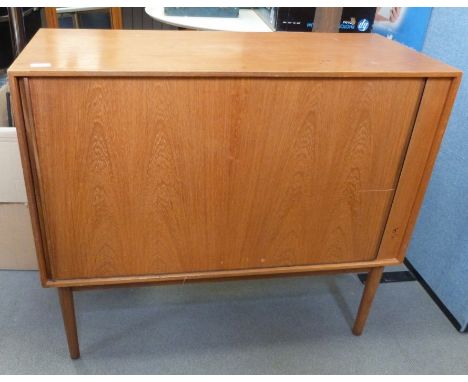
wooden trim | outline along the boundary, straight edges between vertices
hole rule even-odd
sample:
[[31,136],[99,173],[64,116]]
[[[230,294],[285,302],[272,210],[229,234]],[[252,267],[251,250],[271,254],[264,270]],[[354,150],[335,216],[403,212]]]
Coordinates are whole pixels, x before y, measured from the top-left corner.
[[28,139],[26,131],[23,109],[23,103],[20,94],[20,87],[19,82],[24,79],[16,78],[10,74],[9,81],[11,92],[15,126],[16,126],[24,179],[29,206],[28,204],[30,214],[37,257],[40,274],[41,284],[45,287],[50,277],[50,269],[47,262],[43,243],[43,239],[35,191],[33,176],[33,165],[28,150]]
[[131,276],[100,278],[57,280],[49,280],[45,283],[47,287],[76,287],[101,286],[123,284],[152,284],[164,282],[180,282],[184,283],[190,280],[212,280],[222,278],[234,278],[257,277],[277,275],[288,275],[296,273],[305,274],[319,272],[349,272],[358,271],[375,267],[397,265],[402,263],[395,259],[385,259],[385,260],[361,262],[309,265],[291,266],[268,268],[246,269],[236,270],[216,271],[198,272],[174,274]]
[[[247,275],[234,277],[222,278],[223,277],[215,278],[185,279],[182,284],[193,283],[211,282],[222,281],[250,280],[261,279],[265,279],[281,277],[301,277],[313,275],[332,275],[350,273],[367,273],[371,270],[376,268],[360,268],[354,269],[327,270],[321,271],[280,274]],[[144,287],[162,285],[168,285],[181,284],[181,280],[168,280],[166,281],[149,282],[139,283],[113,284],[101,285],[95,285],[71,287],[73,291],[78,291],[98,289],[123,288],[126,287]]]
[[45,6],[44,11],[46,22],[46,27],[49,28],[57,28],[59,27],[58,23],[58,19],[56,9],[55,7],[46,7]]
[[23,112],[24,124],[29,155],[31,166],[31,170],[36,206],[38,213],[39,227],[41,235],[42,246],[47,273],[51,277],[53,277],[53,267],[50,263],[50,258],[48,255],[48,241],[47,226],[44,222],[45,215],[44,210],[44,204],[41,197],[43,193],[41,183],[40,164],[36,140],[35,127],[30,93],[29,80],[28,78],[22,78],[19,82],[19,89]]
[[420,184],[418,188],[416,199],[413,205],[408,225],[403,238],[403,242],[398,255],[398,259],[403,262],[405,254],[411,238],[424,197],[426,191],[430,180],[437,155],[439,151],[452,109],[461,81],[461,75],[452,79],[447,95],[442,114],[438,122],[436,131],[430,150],[429,154]]
[[[450,80],[459,74],[456,72],[422,72],[418,73],[406,72],[379,73],[363,72],[338,72],[334,73],[328,72],[230,72],[187,72],[141,71],[122,70],[99,72],[101,71],[78,70],[69,70],[34,68],[29,68],[25,70],[13,68],[9,70],[17,77],[55,77],[60,78],[64,77],[68,78],[72,77],[79,78],[87,77],[90,78],[101,77],[112,78],[218,78],[295,78],[324,79],[358,78],[379,79],[408,78],[446,78]],[[280,33],[288,33],[286,32],[277,32]]]
[[19,82],[19,88],[23,111],[24,124],[29,154],[30,154],[29,158],[31,163],[31,170],[36,204],[38,212],[39,223],[39,227],[41,231],[42,244],[45,262],[46,264],[47,274],[53,277],[53,266],[50,265],[50,259],[48,255],[48,241],[47,226],[44,222],[45,213],[44,212],[44,204],[41,197],[43,193],[41,183],[40,164],[36,141],[35,126],[32,107],[32,103],[30,94],[29,79],[27,78],[22,78]]
[[[381,230],[375,258],[373,259],[378,259],[380,251],[385,234],[387,228],[390,215],[392,211],[393,205],[397,191],[404,165],[405,165],[409,147],[419,111],[425,88],[428,79],[421,81],[419,94],[417,104],[415,108],[407,134],[406,144],[401,154],[400,162],[398,165],[398,169],[396,173],[396,182],[395,187],[393,190],[393,195],[385,213],[385,219]],[[393,256],[389,256],[390,259]]]
[[110,8],[111,28],[114,29],[123,29],[122,14],[121,8],[119,7],[112,7]]
[[449,116],[461,78],[459,75],[454,78],[431,78],[427,80],[416,121],[395,195],[378,254],[377,259],[397,258],[401,262],[404,258],[405,254],[430,177],[437,153],[439,149]]

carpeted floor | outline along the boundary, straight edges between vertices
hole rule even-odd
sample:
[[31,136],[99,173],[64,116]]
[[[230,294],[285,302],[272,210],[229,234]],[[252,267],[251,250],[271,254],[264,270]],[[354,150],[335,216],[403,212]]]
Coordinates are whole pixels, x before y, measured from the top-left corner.
[[122,288],[80,292],[75,295],[82,358],[74,362],[69,358],[55,289],[41,289],[37,272],[13,271],[0,271],[0,373],[7,374],[95,374],[121,373],[152,374],[264,374],[308,374],[439,373],[468,374],[468,335],[457,332],[417,282],[381,284],[364,334],[360,337],[353,336],[350,330],[363,287],[355,275],[319,276],[205,283],[126,289]]

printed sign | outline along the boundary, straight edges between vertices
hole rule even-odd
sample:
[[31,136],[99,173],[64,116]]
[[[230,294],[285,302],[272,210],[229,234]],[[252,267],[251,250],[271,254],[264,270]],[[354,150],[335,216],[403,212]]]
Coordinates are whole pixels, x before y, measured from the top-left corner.
[[379,34],[402,43],[410,47],[419,51],[422,49],[427,29],[430,19],[432,8],[428,7],[377,7],[372,31]]

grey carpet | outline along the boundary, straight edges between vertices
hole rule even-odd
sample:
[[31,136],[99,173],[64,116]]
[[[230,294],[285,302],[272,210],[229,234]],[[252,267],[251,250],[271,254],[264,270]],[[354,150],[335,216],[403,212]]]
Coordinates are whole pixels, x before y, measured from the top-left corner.
[[80,292],[75,295],[82,358],[74,362],[69,358],[55,289],[41,289],[37,272],[13,271],[0,271],[0,373],[11,374],[95,374],[121,373],[152,374],[264,374],[328,374],[419,373],[468,374],[468,335],[458,333],[434,304],[417,282],[382,284],[379,290],[364,334],[360,337],[353,336],[350,330],[362,290],[362,285],[355,275],[319,276],[204,283],[127,289],[123,288]]

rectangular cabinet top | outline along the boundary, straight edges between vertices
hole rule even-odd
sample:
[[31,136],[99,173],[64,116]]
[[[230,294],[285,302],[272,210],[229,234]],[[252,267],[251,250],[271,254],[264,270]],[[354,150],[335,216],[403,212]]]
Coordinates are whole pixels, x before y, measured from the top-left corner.
[[15,76],[187,76],[312,77],[451,77],[458,76],[462,73],[454,68],[376,34],[298,33],[285,32],[265,33],[168,31],[40,29],[8,70]]

